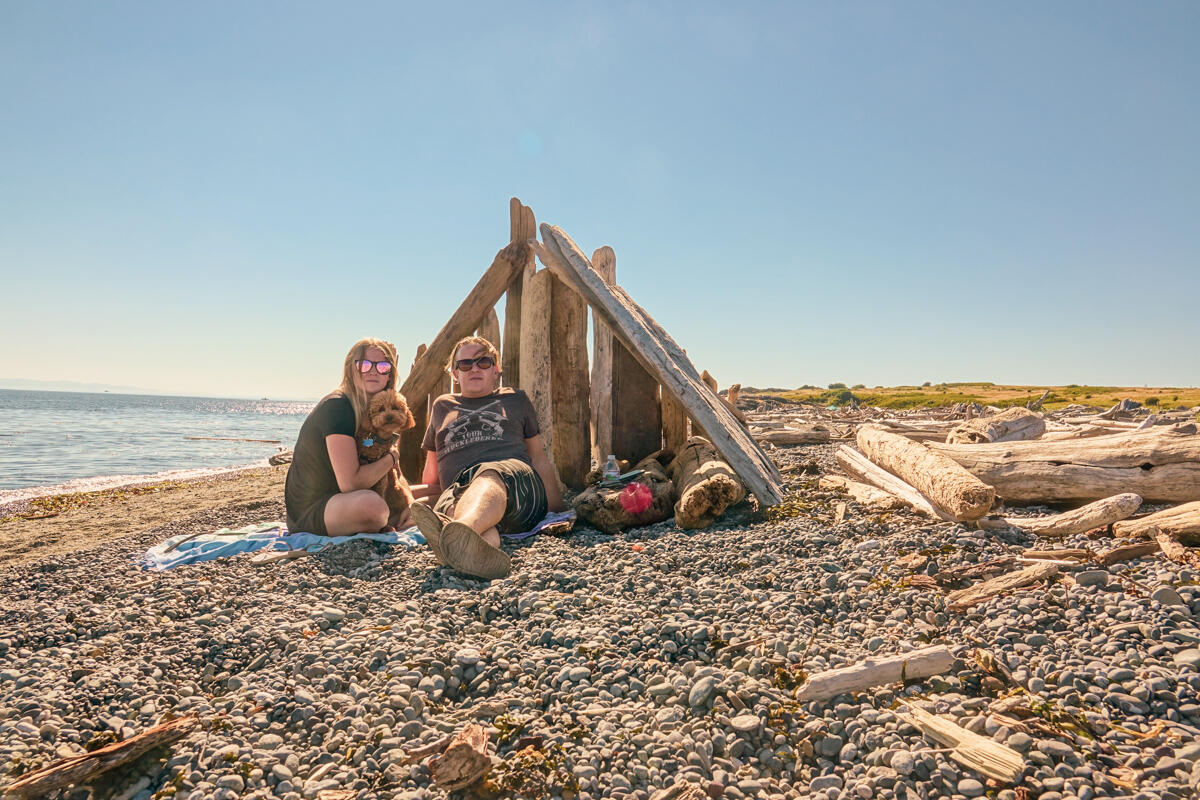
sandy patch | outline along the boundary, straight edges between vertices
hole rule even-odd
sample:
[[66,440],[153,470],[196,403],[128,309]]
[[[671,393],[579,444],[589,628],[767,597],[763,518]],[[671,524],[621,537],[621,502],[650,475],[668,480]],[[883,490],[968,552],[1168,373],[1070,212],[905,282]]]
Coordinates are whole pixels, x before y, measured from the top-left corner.
[[282,500],[287,465],[254,469],[181,483],[173,483],[163,488],[139,494],[110,490],[87,494],[84,505],[70,505],[52,516],[34,519],[0,516],[0,564],[16,564],[88,548],[185,518],[200,511],[229,505]]

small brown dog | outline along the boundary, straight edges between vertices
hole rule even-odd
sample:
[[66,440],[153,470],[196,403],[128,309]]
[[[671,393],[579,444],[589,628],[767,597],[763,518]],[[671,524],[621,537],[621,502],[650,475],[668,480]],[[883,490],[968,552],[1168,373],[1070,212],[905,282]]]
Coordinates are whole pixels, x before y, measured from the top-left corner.
[[[415,420],[403,396],[399,392],[381,391],[373,396],[370,402],[367,416],[356,433],[356,439],[360,464],[372,462],[384,457],[397,442],[401,432],[415,427]],[[388,527],[394,527],[400,517],[413,501],[413,496],[406,480],[397,468],[392,468],[373,488],[387,502],[389,509]]]

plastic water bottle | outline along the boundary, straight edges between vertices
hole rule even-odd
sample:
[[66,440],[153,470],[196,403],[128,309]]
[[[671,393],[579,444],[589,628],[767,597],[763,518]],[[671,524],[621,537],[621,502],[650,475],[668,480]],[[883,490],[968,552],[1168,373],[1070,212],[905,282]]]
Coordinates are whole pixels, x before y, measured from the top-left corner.
[[620,477],[620,470],[614,455],[609,453],[604,467],[602,475],[604,481],[614,480]]

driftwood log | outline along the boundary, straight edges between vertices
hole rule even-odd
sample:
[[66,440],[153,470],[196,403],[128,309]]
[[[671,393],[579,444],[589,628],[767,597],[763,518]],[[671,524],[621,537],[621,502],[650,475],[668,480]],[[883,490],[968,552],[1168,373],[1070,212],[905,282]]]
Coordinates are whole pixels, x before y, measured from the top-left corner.
[[949,443],[966,444],[1031,440],[1039,438],[1047,427],[1042,415],[1025,408],[1014,407],[1005,410],[991,417],[979,418],[963,422],[951,429],[945,441]]
[[1200,566],[1200,552],[1184,546],[1176,537],[1165,532],[1155,530],[1154,538],[1163,554],[1170,560],[1196,568]]
[[753,433],[754,438],[761,443],[786,446],[793,445],[829,443],[832,434],[827,430],[815,428],[803,429],[796,429],[792,428]]
[[1141,504],[1141,497],[1133,493],[1125,493],[1091,503],[1076,509],[1052,516],[1036,518],[1016,517],[1004,517],[1006,523],[1027,532],[1046,538],[1061,538],[1086,532],[1098,528],[1102,528],[1124,519],[1134,513]]
[[1154,538],[1159,530],[1187,544],[1200,543],[1200,501],[1182,504],[1135,520],[1127,520],[1113,525],[1113,536],[1127,538]]
[[25,775],[0,791],[13,798],[42,798],[70,785],[89,782],[106,772],[136,759],[150,750],[167,745],[191,733],[199,722],[194,716],[185,716],[150,728],[126,740],[107,745],[92,751],[59,760],[43,768]]
[[938,454],[927,446],[874,426],[867,425],[860,428],[857,435],[857,444],[865,456],[874,463],[902,479],[914,487],[936,507],[957,521],[967,521],[982,518],[990,510],[995,498],[995,490],[969,473],[952,460]]
[[590,467],[591,457],[591,418],[587,339],[588,321],[588,305],[581,296],[560,279],[551,275],[550,334],[550,369],[552,406],[550,419],[555,432],[553,443],[554,463],[561,481],[568,487],[578,490],[584,488],[584,478]]
[[477,724],[469,724],[456,734],[442,753],[430,762],[430,769],[434,783],[439,787],[451,792],[463,789],[479,781],[491,770],[491,760],[487,753],[488,735],[484,727]]
[[523,297],[522,326],[520,340],[521,355],[519,384],[529,398],[541,423],[541,437],[546,455],[558,476],[558,469],[555,459],[553,415],[552,408],[550,326],[553,275],[543,270],[528,277],[524,284]]
[[650,489],[651,501],[649,507],[640,512],[627,510],[621,498],[626,489],[608,488],[597,485],[591,486],[577,496],[572,504],[579,517],[606,533],[615,534],[627,528],[649,525],[671,517],[677,495],[675,486],[662,462],[671,458],[670,451],[663,450],[648,456],[636,465],[636,469],[643,469],[643,474],[636,480]]
[[[502,347],[503,371],[507,386],[520,378],[521,331],[523,314],[523,289],[526,280],[534,274],[536,267],[533,251],[527,249],[523,263],[511,279],[505,293],[505,318]],[[510,242],[523,242],[537,237],[535,217],[531,208],[523,205],[518,198],[514,197],[510,199]]]
[[930,449],[952,459],[980,480],[993,487],[1008,503],[1087,502],[1126,492],[1136,493],[1148,503],[1200,501],[1200,439],[1193,424],[1187,424],[1074,440],[1015,442],[992,444],[960,445],[929,443]]
[[1021,776],[1025,767],[1024,759],[1018,752],[991,739],[969,731],[953,722],[906,703],[906,713],[902,714],[910,723],[943,746],[951,748],[950,757],[962,765],[998,781],[1013,783]]
[[1098,554],[1095,559],[1096,563],[1106,567],[1118,563],[1155,554],[1161,550],[1156,540],[1146,542],[1141,542],[1130,545],[1120,546]]
[[1059,570],[1057,565],[1050,563],[1034,564],[1018,571],[1001,575],[965,589],[950,592],[947,596],[947,606],[953,610],[960,610],[971,607],[992,597],[1011,590],[1031,585],[1058,574]]
[[668,471],[674,483],[678,498],[674,508],[676,524],[685,529],[706,528],[730,507],[745,499],[746,487],[727,462],[723,460],[711,442],[701,437],[692,437],[671,463]]
[[862,691],[878,686],[914,679],[922,679],[946,673],[953,667],[956,658],[945,645],[937,645],[906,653],[878,658],[869,658],[857,664],[812,675],[796,692],[796,699],[802,702],[827,700],[839,694]]
[[855,481],[840,476],[826,475],[820,478],[818,484],[819,488],[836,490],[844,493],[860,504],[874,510],[885,511],[903,507],[907,505],[901,498],[873,486]]
[[592,267],[577,245],[560,229],[543,223],[540,227],[544,244],[538,252],[549,268],[581,294],[608,324],[617,338],[676,401],[712,435],[715,448],[764,506],[778,505],[782,500],[781,475],[772,461],[729,411],[701,382],[697,371],[682,349],[650,316],[619,287],[608,287]]
[[837,450],[835,455],[839,464],[849,475],[898,497],[916,511],[940,519],[950,519],[950,516],[938,509],[915,488],[889,472],[874,464],[864,456],[851,448],[844,445]]

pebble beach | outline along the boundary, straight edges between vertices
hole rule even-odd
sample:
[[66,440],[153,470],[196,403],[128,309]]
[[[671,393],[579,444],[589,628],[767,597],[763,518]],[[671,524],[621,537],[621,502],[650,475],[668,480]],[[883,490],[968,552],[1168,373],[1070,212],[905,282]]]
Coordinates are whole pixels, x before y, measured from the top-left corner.
[[[1014,529],[982,531],[901,511],[878,515],[816,485],[817,472],[837,472],[829,444],[771,450],[787,479],[788,501],[768,515],[742,505],[704,531],[682,531],[670,521],[611,537],[582,526],[566,537],[537,537],[512,549],[514,573],[494,582],[465,578],[437,565],[430,552],[355,541],[310,557],[255,567],[244,557],[152,573],[137,567],[136,557],[166,537],[282,518],[282,496],[215,506],[94,546],[0,566],[0,787],[52,761],[139,733],[169,716],[195,715],[201,724],[189,736],[59,796],[76,800],[175,798],[441,798],[426,763],[407,754],[475,722],[489,729],[494,767],[477,794],[490,797],[651,800],[684,781],[711,798],[997,798],[1001,799],[1192,798],[1200,776],[1200,575],[1156,555],[1099,568],[1064,566],[1059,578],[954,612],[938,589],[909,586],[898,558],[923,552],[925,575],[1043,547],[1096,547],[1082,535],[1048,544]],[[794,691],[811,674],[934,644],[949,645],[960,658],[946,675],[881,686],[819,702],[799,702]],[[1027,764],[1016,784],[999,784],[959,763],[905,719],[906,701],[1014,749]],[[992,655],[1011,679],[980,668],[975,652]]]

